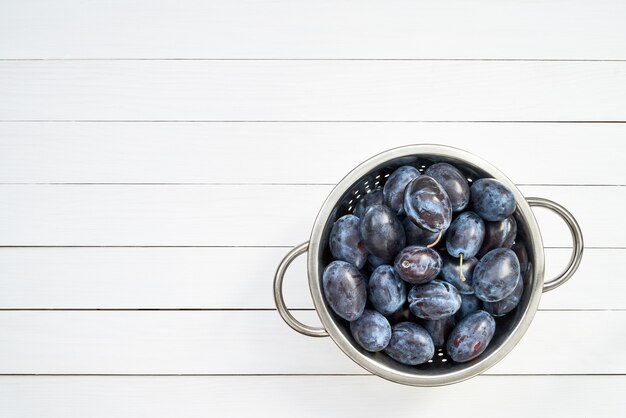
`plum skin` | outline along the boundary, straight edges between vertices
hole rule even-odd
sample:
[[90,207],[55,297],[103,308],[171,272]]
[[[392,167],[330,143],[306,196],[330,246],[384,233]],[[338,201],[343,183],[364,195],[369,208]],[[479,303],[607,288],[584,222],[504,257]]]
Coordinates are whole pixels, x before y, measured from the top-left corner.
[[449,334],[455,326],[455,316],[449,316],[442,319],[436,320],[423,320],[423,326],[430,334],[434,344],[437,347],[441,347],[445,346],[446,341]]
[[392,315],[401,309],[406,299],[407,295],[405,283],[399,276],[393,267],[388,265],[381,265],[374,270],[370,277],[368,284],[368,298],[373,307],[382,314],[386,316]]
[[384,350],[391,358],[401,363],[408,365],[417,365],[425,363],[433,357],[435,348],[432,338],[426,329],[412,322],[405,321],[397,324],[392,327],[392,336],[388,345]]
[[434,280],[429,283],[415,286],[410,290],[408,296],[409,308],[412,313],[418,317],[429,320],[439,320],[454,315],[460,308],[462,301],[461,297],[456,288],[452,285],[446,282],[439,280]]
[[453,257],[445,253],[442,257],[442,265],[439,278],[455,286],[460,294],[473,294],[474,290],[472,285],[473,281],[473,272],[475,267],[479,261],[476,257],[468,258],[463,260],[463,274],[465,281],[461,280],[461,272],[459,259]]
[[376,205],[380,205],[384,204],[383,193],[382,188],[372,190],[366,194],[360,199],[356,205],[353,214],[361,219],[365,213],[370,206]]
[[499,181],[491,178],[482,178],[473,183],[470,190],[470,199],[474,211],[482,218],[487,221],[501,221],[513,214],[516,208],[515,198],[511,190]]
[[483,302],[483,306],[484,310],[491,314],[492,316],[497,317],[505,315],[509,313],[515,309],[521,300],[523,294],[524,286],[524,281],[520,278],[514,290],[511,294],[507,296],[503,299],[495,302]]
[[450,226],[452,219],[452,208],[450,200],[447,194],[440,184],[434,178],[423,175],[412,180],[406,187],[404,194],[404,209],[408,218],[419,227],[434,232],[438,232],[446,229]]
[[376,352],[383,350],[389,343],[392,334],[390,325],[387,319],[380,313],[375,310],[366,309],[358,319],[350,322],[350,330],[356,342],[367,351]]
[[369,253],[378,258],[384,261],[392,261],[396,255],[405,245],[405,231],[400,221],[397,216],[391,209],[384,205],[373,205],[368,208],[362,219],[359,227],[361,236]]
[[428,168],[425,172],[425,175],[432,177],[441,185],[448,195],[454,212],[459,212],[465,209],[468,205],[470,198],[470,187],[466,177],[455,167],[453,165],[446,163],[435,163]]
[[449,254],[454,257],[458,258],[462,253],[465,258],[470,258],[475,256],[482,246],[485,235],[485,223],[478,215],[471,211],[467,211],[460,214],[452,223],[447,232],[446,241],[446,247]]
[[335,259],[345,261],[355,265],[358,270],[362,268],[367,260],[368,254],[365,244],[361,238],[360,233],[360,219],[354,215],[347,214],[341,217],[334,223],[330,233],[329,242],[330,249],[332,254]]
[[[352,331],[353,343],[370,352],[384,352],[395,360],[405,364],[418,365],[432,358],[429,347],[444,347],[452,361],[462,363],[481,356],[495,333],[495,318],[511,312],[520,303],[524,290],[523,276],[529,265],[524,240],[516,242],[517,226],[514,214],[516,207],[514,192],[498,180],[488,178],[469,180],[455,167],[446,163],[434,163],[423,174],[412,165],[402,166],[382,181],[383,185],[356,199],[353,214],[344,215],[332,225],[326,247],[335,260],[326,266],[321,279],[326,302],[334,313],[348,322],[341,322]],[[421,211],[406,204],[408,197],[421,194],[423,199]],[[447,263],[448,258],[463,256],[463,275],[466,280],[460,281],[459,263]],[[461,227],[462,220],[473,215],[481,227]],[[462,327],[473,327],[473,334],[463,340]],[[369,227],[362,227],[362,220],[369,211]],[[454,215],[446,215],[446,199]],[[388,185],[389,190],[394,199],[388,199],[384,189]],[[435,290],[442,286],[449,290],[443,293]],[[423,190],[410,187],[423,183]],[[415,285],[408,293],[407,282]],[[407,251],[407,246],[420,248]],[[434,198],[438,194],[448,199]],[[416,310],[418,298],[421,306]],[[407,161],[402,164],[416,164]]]
[[394,262],[394,267],[396,271],[402,279],[410,283],[417,284],[424,284],[435,278],[440,272],[442,261],[439,253],[431,248],[416,246],[410,246],[403,249],[397,256]]
[[404,205],[404,192],[408,183],[420,176],[420,172],[413,166],[406,165],[398,168],[389,176],[383,188],[384,203],[397,214],[400,214],[404,212],[403,203]]
[[455,315],[457,323],[470,314],[483,309],[483,302],[479,299],[473,294],[461,294],[462,301],[461,306]]
[[483,353],[491,341],[495,332],[496,325],[495,321],[491,315],[484,311],[477,311],[462,319],[456,326],[449,335],[446,347],[448,355],[456,362],[460,363],[469,361],[477,357]]
[[474,268],[472,280],[475,295],[485,302],[495,302],[504,298],[513,292],[518,282],[521,278],[519,262],[516,255],[511,249],[499,248],[491,251],[484,256]]
[[426,246],[436,241],[439,235],[440,231],[435,231],[435,232],[424,229],[414,224],[409,218],[405,218],[402,222],[405,230],[406,240],[406,245],[409,246],[413,245],[422,246]]
[[337,260],[330,263],[325,269],[322,276],[322,283],[325,297],[333,311],[342,318],[348,321],[352,321],[358,319],[362,314],[365,308],[367,297],[367,293],[365,280],[360,272],[351,264],[344,261]]

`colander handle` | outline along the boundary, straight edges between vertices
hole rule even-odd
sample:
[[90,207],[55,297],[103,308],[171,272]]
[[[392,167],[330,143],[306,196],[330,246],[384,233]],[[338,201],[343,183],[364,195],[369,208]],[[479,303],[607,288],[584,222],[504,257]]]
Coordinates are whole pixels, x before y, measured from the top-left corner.
[[302,334],[313,337],[325,337],[328,335],[324,328],[305,325],[299,321],[291,314],[286,305],[284,300],[282,288],[284,276],[287,269],[294,259],[308,251],[309,242],[308,241],[293,248],[283,259],[279,265],[274,278],[274,298],[277,309],[283,320],[294,330]]
[[561,205],[553,201],[547,199],[535,197],[530,197],[526,199],[530,206],[542,207],[553,211],[563,219],[569,228],[573,242],[573,251],[569,261],[563,271],[555,278],[544,283],[543,292],[546,292],[555,289],[570,279],[577,270],[582,259],[584,245],[582,232],[579,225],[571,213]]

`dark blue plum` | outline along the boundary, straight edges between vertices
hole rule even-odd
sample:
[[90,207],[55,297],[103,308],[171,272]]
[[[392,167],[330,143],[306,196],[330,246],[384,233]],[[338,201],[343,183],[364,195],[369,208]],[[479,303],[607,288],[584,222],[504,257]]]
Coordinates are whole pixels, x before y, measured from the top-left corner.
[[332,261],[323,272],[322,281],[325,296],[328,303],[335,313],[344,319],[351,321],[358,319],[362,314],[364,310],[367,298],[367,292],[365,280],[357,268],[350,263],[343,261]]
[[382,188],[377,188],[379,189],[372,190],[361,198],[356,205],[354,211],[354,215],[360,218],[362,218],[366,211],[370,206],[376,205],[380,205],[384,204],[384,201]]
[[368,251],[375,256],[385,261],[392,261],[396,255],[405,245],[405,234],[404,229],[396,214],[391,209],[384,205],[373,205],[368,208],[360,222],[360,233]]
[[485,178],[475,181],[471,187],[470,198],[474,211],[485,220],[490,221],[501,221],[513,214],[516,208],[515,198],[511,190],[503,184],[497,180],[489,178]]
[[525,277],[529,266],[529,260],[527,251],[525,246],[522,242],[517,242],[511,248],[515,253],[518,258],[520,265],[520,272],[523,278]]
[[360,269],[364,266],[367,259],[368,253],[364,241],[361,239],[359,226],[360,222],[359,218],[353,215],[345,215],[338,219],[334,224],[330,233],[329,244],[331,252],[335,259],[348,262]]
[[442,262],[440,255],[434,249],[418,246],[410,246],[403,249],[397,256],[394,263],[394,267],[396,271],[402,279],[413,284],[421,284],[429,282],[439,274]]
[[383,189],[384,201],[385,204],[398,214],[403,213],[404,191],[408,183],[414,179],[420,176],[419,170],[412,166],[401,166],[394,171],[388,178]]
[[387,319],[381,314],[374,310],[366,309],[360,317],[350,323],[350,328],[352,335],[358,344],[366,350],[372,352],[377,352],[382,350],[388,345],[391,338],[391,327]]
[[517,285],[512,293],[501,300],[494,302],[484,302],[483,304],[484,310],[491,314],[492,316],[497,317],[505,315],[513,310],[519,303],[523,294],[524,285],[524,281],[520,278],[518,281]]
[[445,191],[439,183],[431,177],[427,176],[420,176],[409,183],[405,189],[404,200],[404,208],[408,218],[419,227],[434,232],[438,232],[447,229],[450,225],[452,218],[452,209],[449,197]]
[[448,283],[440,280],[434,280],[429,283],[415,286],[409,291],[408,295],[409,309],[417,317],[430,320],[437,320],[453,315],[459,310],[462,301],[460,295],[455,287]]
[[439,231],[434,232],[421,228],[416,225],[409,219],[405,217],[403,224],[405,230],[406,240],[406,245],[410,246],[414,245],[421,246],[426,246],[436,241],[439,235]]
[[517,257],[513,251],[509,249],[500,248],[491,251],[484,256],[475,267],[473,274],[473,284],[475,295],[485,302],[493,302],[504,299],[507,296],[512,293],[520,279],[520,266]]
[[425,363],[433,357],[435,348],[433,341],[430,335],[423,327],[411,322],[402,322],[392,326],[392,336],[388,345],[384,350],[391,358],[401,363],[408,365],[417,365]]
[[371,266],[375,268],[376,268],[386,263],[386,261],[379,258],[371,254],[369,254],[368,257],[368,261]]
[[491,341],[495,332],[496,323],[490,314],[484,311],[478,311],[462,319],[451,332],[447,342],[447,351],[452,360],[460,363],[469,361],[477,357],[484,352],[488,345]]
[[448,195],[451,203],[452,209],[455,213],[461,211],[467,207],[470,197],[470,187],[466,177],[455,167],[447,163],[437,163],[430,166],[425,172],[426,175],[432,177],[441,185]]
[[374,308],[379,312],[386,316],[391,315],[400,310],[406,300],[407,295],[405,283],[396,272],[392,266],[388,265],[382,265],[374,270],[369,279],[368,288],[368,298]]
[[470,314],[474,312],[482,309],[483,302],[474,295],[472,294],[461,294],[462,301],[461,306],[455,315],[456,321],[458,322]]
[[461,279],[460,260],[450,256],[447,254],[442,255],[442,267],[440,273],[440,278],[456,287],[460,294],[473,294],[474,290],[472,285],[473,271],[478,262],[478,259],[474,257],[463,260],[463,275],[465,279],[464,281]]
[[454,316],[450,316],[445,318],[437,320],[423,320],[423,326],[429,333],[436,347],[443,347],[446,341],[449,334],[455,325],[455,320]]
[[403,306],[400,310],[393,314],[387,317],[390,323],[390,324],[395,325],[394,324],[411,320],[411,315],[409,310],[407,306],[403,304]]
[[452,223],[446,234],[446,247],[449,254],[458,259],[462,253],[464,258],[470,258],[475,256],[481,247],[485,234],[485,226],[484,222],[478,215],[473,212],[463,212]]
[[510,216],[501,221],[491,222],[489,221],[485,222],[485,238],[478,254],[479,258],[483,256],[490,251],[497,248],[511,248],[515,240],[517,233],[517,224],[513,216]]

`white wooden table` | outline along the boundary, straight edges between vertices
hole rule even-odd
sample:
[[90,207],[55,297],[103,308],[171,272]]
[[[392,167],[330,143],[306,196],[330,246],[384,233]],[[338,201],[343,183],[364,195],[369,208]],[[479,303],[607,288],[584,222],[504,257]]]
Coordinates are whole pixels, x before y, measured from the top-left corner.
[[[116,0],[87,2],[80,0],[34,1],[3,0],[0,6],[0,417],[296,417],[535,416],[624,416],[626,383],[626,222],[626,167],[626,1],[559,1],[296,1]],[[586,239],[585,259],[574,280],[545,296],[530,330],[515,350],[486,374],[459,385],[426,389],[395,385],[368,374],[347,359],[329,339],[312,339],[296,334],[283,323],[272,306],[271,283],[275,267],[288,248],[305,240],[320,205],[334,184],[355,165],[381,150],[409,143],[441,143],[460,147],[486,158],[510,176],[525,194],[549,197],[567,206],[581,223]],[[546,249],[548,277],[556,274],[568,259],[570,242],[566,227],[555,216],[537,210]],[[305,321],[316,322],[305,280],[304,260],[297,260],[286,278],[287,301]]]

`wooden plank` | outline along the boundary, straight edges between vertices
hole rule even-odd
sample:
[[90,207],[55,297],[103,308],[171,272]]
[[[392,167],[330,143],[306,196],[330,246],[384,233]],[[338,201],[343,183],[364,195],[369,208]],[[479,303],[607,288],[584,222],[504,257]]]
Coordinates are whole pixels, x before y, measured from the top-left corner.
[[[308,239],[312,225],[320,206],[330,191],[332,186],[247,185],[0,185],[0,245],[9,246],[109,246],[113,245],[132,246],[286,246],[295,245]],[[626,247],[626,225],[616,221],[603,210],[620,207],[626,198],[626,188],[599,186],[525,186],[520,189],[527,196],[548,197],[568,207],[577,218],[584,232],[587,247]],[[570,234],[563,222],[545,210],[539,209],[535,211],[546,246],[566,246],[571,244]]]
[[1,61],[0,66],[0,93],[5,99],[0,104],[0,120],[241,120],[416,121],[626,121],[626,62],[400,61]]
[[[250,415],[250,406],[254,404],[254,417],[283,417],[392,416],[400,418],[413,418],[417,410],[421,416],[448,416],[452,399],[466,411],[480,411],[480,417],[501,417],[504,410],[509,418],[524,418],[529,416],[612,417],[620,416],[626,408],[623,393],[626,376],[480,376],[461,384],[437,388],[418,388],[393,384],[372,376],[316,376],[180,377],[6,377],[0,377],[0,402],[6,417],[65,418],[69,416],[100,418],[133,418],[144,416],[155,418],[169,418],[183,415],[188,418],[213,416],[238,418]],[[485,407],[485,394],[489,394],[489,406]],[[237,393],[237,401],[233,402],[233,393]]]
[[626,13],[624,3],[616,0],[594,3],[578,0],[566,2],[502,2],[490,0],[475,4],[457,0],[408,2],[402,1],[318,1],[310,4],[294,3],[285,0],[266,2],[243,0],[224,2],[207,2],[199,0],[186,0],[177,2],[138,0],[128,1],[112,0],[105,3],[65,0],[57,2],[12,2],[4,5],[0,20],[0,58],[349,58],[460,58],[625,59],[623,19]]
[[622,154],[615,151],[614,144],[626,136],[626,124],[515,123],[511,124],[470,123],[147,123],[0,123],[0,182],[117,183],[336,183],[352,168],[372,156],[387,149],[413,143],[436,143],[463,148],[482,157],[502,170],[515,182],[526,184],[626,184],[626,170],[622,170]]
[[[0,256],[0,309],[270,309],[275,308],[270,286],[276,268],[287,248],[1,248]],[[557,290],[544,294],[539,309],[626,309],[626,302],[622,296],[626,291],[626,283],[621,276],[621,267],[616,261],[626,258],[626,250],[604,250],[588,249],[579,270],[571,281]],[[285,282],[285,297],[290,307],[302,309],[313,307],[306,277],[305,256],[297,259],[289,270]],[[547,249],[546,254],[546,277],[555,277],[568,260],[570,249]]]
[[[0,374],[304,374],[365,373],[328,338],[309,338],[298,334],[286,325],[275,311],[5,311],[0,313]],[[626,374],[626,357],[612,354],[613,346],[618,350],[626,344],[626,334],[620,331],[626,327],[626,311],[542,311],[537,313],[531,327],[518,346],[500,363],[489,370],[489,374]],[[298,317],[309,323],[316,323],[315,312],[298,312]]]

